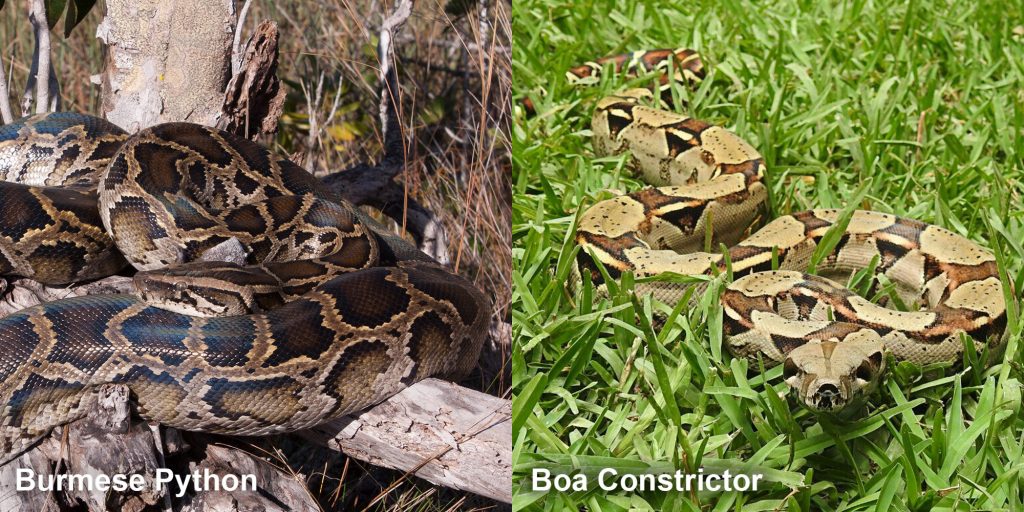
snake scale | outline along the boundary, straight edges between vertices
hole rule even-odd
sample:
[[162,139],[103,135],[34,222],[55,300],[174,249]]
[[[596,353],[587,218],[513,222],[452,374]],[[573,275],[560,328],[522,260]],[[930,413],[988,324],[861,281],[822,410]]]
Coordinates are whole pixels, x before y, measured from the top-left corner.
[[[670,272],[686,275],[716,275],[730,270],[738,278],[722,292],[724,342],[732,355],[783,367],[783,376],[801,404],[818,413],[852,412],[876,386],[885,369],[885,351],[900,360],[924,363],[959,361],[964,347],[961,336],[970,337],[979,352],[986,347],[995,355],[1002,347],[1006,322],[1006,305],[994,255],[966,238],[937,226],[880,212],[854,210],[837,243],[817,266],[817,276],[804,272],[826,233],[840,222],[840,211],[820,209],[780,216],[758,228],[766,216],[765,161],[751,145],[728,130],[665,109],[646,106],[644,101],[670,100],[673,83],[699,81],[706,76],[698,53],[684,49],[636,52],[590,62],[566,73],[570,83],[592,85],[607,70],[635,77],[651,74],[660,77],[657,96],[647,89],[633,89],[599,100],[592,119],[593,147],[600,156],[629,152],[629,165],[654,187],[598,202],[580,215],[576,236],[580,250],[576,268],[577,280],[585,275],[602,290],[605,277],[594,261],[598,261],[613,279],[628,271],[641,278]],[[865,268],[888,280],[909,311],[901,311],[870,302],[840,284]],[[658,280],[636,283],[635,291],[671,304],[684,299],[687,285]],[[729,248],[721,253],[701,251],[722,244]]]
[[[130,136],[104,120],[70,112],[35,116],[0,128],[0,269],[1,275],[29,277],[46,284],[60,285],[112,275],[131,263],[142,295],[93,295],[40,304],[0,319],[0,462],[6,463],[55,427],[81,417],[100,385],[127,384],[141,418],[181,429],[240,435],[264,435],[306,428],[377,403],[414,382],[430,376],[457,378],[475,366],[486,330],[491,305],[472,283],[441,268],[398,237],[387,233],[297,165],[252,142],[221,131],[187,123],[161,124]],[[199,261],[208,249],[236,239],[248,254],[247,264]]]

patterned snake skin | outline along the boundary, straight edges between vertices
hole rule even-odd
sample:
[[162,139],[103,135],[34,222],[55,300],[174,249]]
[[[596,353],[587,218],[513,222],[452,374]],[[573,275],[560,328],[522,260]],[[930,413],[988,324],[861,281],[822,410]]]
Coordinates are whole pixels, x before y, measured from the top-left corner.
[[[967,239],[940,227],[879,212],[855,210],[842,227],[838,210],[813,210],[778,217],[762,227],[767,197],[762,156],[748,143],[728,130],[667,110],[646,106],[644,102],[670,99],[672,84],[702,80],[705,70],[697,53],[686,49],[639,52],[604,59],[572,69],[566,74],[571,83],[591,84],[606,67],[630,75],[659,74],[659,95],[645,89],[627,91],[599,100],[592,120],[594,152],[605,155],[629,152],[629,166],[655,187],[601,201],[587,209],[580,217],[575,240],[581,246],[576,275],[589,277],[601,291],[605,286],[598,262],[613,279],[630,270],[637,278],[671,273],[700,276],[731,272],[738,278],[722,294],[725,342],[732,354],[773,365],[784,364],[784,376],[802,404],[818,412],[836,413],[863,399],[877,384],[883,369],[883,351],[919,364],[960,361],[963,348],[961,334],[971,338],[979,351],[987,347],[994,356],[1003,346],[1007,308],[994,254]],[[865,268],[893,284],[895,292],[912,311],[898,311],[871,303],[827,277],[843,282]],[[638,282],[635,289],[672,305],[686,297],[689,286],[669,281]],[[842,229],[838,243],[817,266],[818,276],[803,273],[828,231]],[[728,251],[703,252],[724,245]]]
[[[26,119],[0,129],[0,242],[0,274],[30,277],[52,286],[97,278],[118,272],[128,261],[139,270],[143,296],[95,295],[41,304],[0,319],[0,462],[5,463],[57,426],[81,417],[99,385],[127,384],[143,419],[183,429],[238,435],[263,435],[306,428],[377,403],[414,382],[432,376],[455,378],[467,373],[476,363],[490,316],[490,303],[470,282],[439,267],[406,242],[383,231],[289,160],[276,157],[256,144],[220,131],[181,122],[156,126],[130,137],[105,121],[80,114],[56,113]],[[248,252],[249,266],[195,261],[208,249],[233,238]],[[287,303],[267,311],[267,303]]]

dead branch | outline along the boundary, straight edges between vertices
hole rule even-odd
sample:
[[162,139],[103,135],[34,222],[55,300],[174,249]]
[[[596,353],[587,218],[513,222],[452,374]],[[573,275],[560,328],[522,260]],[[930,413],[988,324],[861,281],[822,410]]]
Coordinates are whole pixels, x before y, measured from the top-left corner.
[[205,457],[198,462],[192,462],[189,466],[190,473],[203,472],[220,475],[254,475],[259,493],[205,489],[186,497],[180,512],[245,512],[249,511],[284,512],[322,512],[307,488],[304,475],[288,472],[248,453],[228,446],[209,444],[202,448]]
[[243,58],[240,46],[242,33],[251,4],[251,0],[245,0],[241,8],[238,13],[237,18],[232,45],[232,75],[236,75],[240,71]]
[[380,81],[382,89],[379,109],[379,113],[384,143],[384,160],[386,164],[390,160],[397,162],[400,155],[402,165],[406,162],[405,144],[401,126],[398,121],[398,114],[400,107],[397,74],[395,70],[393,41],[396,33],[405,23],[411,14],[412,6],[412,0],[400,0],[393,13],[383,21],[379,35],[378,54],[380,61]]
[[14,118],[12,111],[11,106],[7,81],[7,76],[1,58],[0,60],[0,118],[2,118],[4,124],[8,124],[12,122]]
[[45,0],[29,0],[28,7],[29,20],[32,26],[35,40],[32,63],[23,97],[22,108],[22,115],[28,115],[32,110],[32,104],[35,103],[35,114],[59,110],[60,103],[59,85],[52,65],[50,32],[46,17]]
[[[325,74],[321,71],[316,82],[316,86],[311,93],[304,79],[300,84],[307,100],[306,103],[309,125],[308,143],[305,156],[303,160],[305,169],[312,173],[315,168],[315,150],[322,147],[321,126],[319,111],[323,101],[323,91]],[[336,91],[327,122],[322,124],[327,125],[336,113],[339,105],[341,90],[340,86]]]
[[304,433],[304,437],[316,443],[379,466],[401,470],[436,484],[468,491],[511,504],[511,402],[506,400],[435,379],[427,379],[408,388],[379,405],[366,411],[337,420]]
[[321,181],[344,199],[354,204],[372,206],[391,218],[402,228],[412,234],[420,249],[442,264],[448,264],[450,260],[448,246],[449,239],[445,228],[439,218],[409,195],[407,188],[398,185],[394,180],[406,168],[408,149],[408,144],[401,125],[399,113],[401,106],[393,43],[396,39],[397,33],[411,14],[412,0],[401,0],[394,12],[383,21],[380,29],[378,49],[381,89],[379,97],[379,115],[382,131],[384,154],[379,163],[373,166],[362,164],[324,177]]
[[286,94],[277,75],[278,59],[278,29],[276,23],[264,21],[257,28],[248,41],[238,70],[229,82],[225,93],[221,116],[216,125],[220,128],[253,140],[262,135],[272,134],[277,131],[278,121],[283,113],[283,107]]

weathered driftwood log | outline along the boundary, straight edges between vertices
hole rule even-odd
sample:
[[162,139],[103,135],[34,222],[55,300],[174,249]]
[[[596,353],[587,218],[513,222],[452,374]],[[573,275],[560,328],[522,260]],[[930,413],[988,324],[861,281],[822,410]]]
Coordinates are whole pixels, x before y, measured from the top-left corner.
[[[67,432],[66,444],[62,443],[62,453],[66,458],[66,473],[70,475],[83,475],[95,479],[102,476],[110,477],[114,475],[140,475],[145,484],[143,490],[127,493],[109,493],[95,483],[90,487],[79,487],[60,494],[66,497],[67,503],[81,502],[87,504],[90,510],[138,510],[161,501],[168,495],[166,489],[157,488],[154,483],[157,470],[162,467],[162,461],[154,450],[155,446],[151,430],[143,423],[132,423],[130,415],[129,390],[124,386],[102,386],[95,395],[96,400],[92,411],[87,418],[69,425],[63,430]],[[181,442],[171,444],[177,453],[181,448]]]
[[36,476],[45,478],[53,474],[51,459],[59,454],[60,444],[57,440],[51,438],[46,440],[36,448],[0,468],[0,510],[13,512],[28,511],[59,512],[60,508],[56,496],[51,493],[18,491],[17,486],[17,476],[19,471],[32,470]]
[[373,464],[408,472],[433,483],[474,493],[511,504],[511,401],[435,379],[428,379],[410,387],[375,407],[361,413],[343,418],[310,430],[302,434],[309,440]]
[[243,451],[220,445],[208,445],[204,448],[205,458],[198,462],[190,464],[190,473],[204,475],[208,473],[220,475],[253,475],[260,492],[205,488],[193,494],[186,494],[179,512],[243,512],[252,511],[275,512],[320,512],[321,509],[309,492],[302,475],[286,473],[271,465]]

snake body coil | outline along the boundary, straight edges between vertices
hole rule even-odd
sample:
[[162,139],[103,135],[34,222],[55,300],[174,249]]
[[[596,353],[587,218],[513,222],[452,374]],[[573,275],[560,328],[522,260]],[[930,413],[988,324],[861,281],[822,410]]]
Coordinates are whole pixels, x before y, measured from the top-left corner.
[[[475,366],[490,313],[489,303],[469,281],[445,271],[396,237],[383,232],[299,167],[251,142],[220,131],[184,123],[162,124],[129,137],[108,123],[88,116],[60,113],[30,118],[0,130],[0,174],[11,183],[0,183],[0,274],[30,277],[46,284],[63,284],[111,275],[129,262],[142,271],[136,281],[151,287],[142,296],[94,295],[41,304],[0,319],[0,463],[8,461],[58,425],[80,418],[99,385],[127,384],[142,418],[178,428],[228,434],[259,435],[303,429],[366,407],[427,376],[459,377]],[[236,239],[247,253],[249,266],[196,261],[210,248]],[[287,303],[267,311],[268,303]]]
[[[826,233],[840,221],[838,210],[814,210],[781,216],[756,230],[765,215],[764,161],[752,146],[728,130],[641,103],[652,92],[640,88],[600,100],[593,118],[594,149],[599,155],[630,151],[630,166],[656,187],[602,201],[582,213],[575,238],[581,249],[577,269],[600,287],[603,283],[595,258],[614,279],[628,270],[640,278],[670,272],[688,275],[713,275],[731,270],[739,278],[722,292],[725,342],[733,355],[783,365],[785,378],[803,404],[817,411],[837,412],[862,399],[876,384],[884,368],[883,350],[891,352],[896,358],[921,363],[959,361],[963,348],[960,335],[968,335],[980,351],[988,344],[994,354],[1001,348],[1006,321],[1003,291],[994,255],[970,240],[939,227],[874,211],[854,211],[837,244],[816,267],[820,276],[803,273]],[[672,82],[703,79],[704,68],[697,54],[689,50],[658,50],[617,56],[575,68],[567,75],[572,82],[586,83],[607,65],[633,75],[662,71],[661,99],[670,96]],[[893,283],[896,295],[906,304],[919,307],[917,311],[898,311],[874,304],[836,283],[866,268]],[[665,281],[637,283],[636,290],[672,304],[683,299],[686,286]],[[721,244],[730,247],[726,254],[700,251]]]

